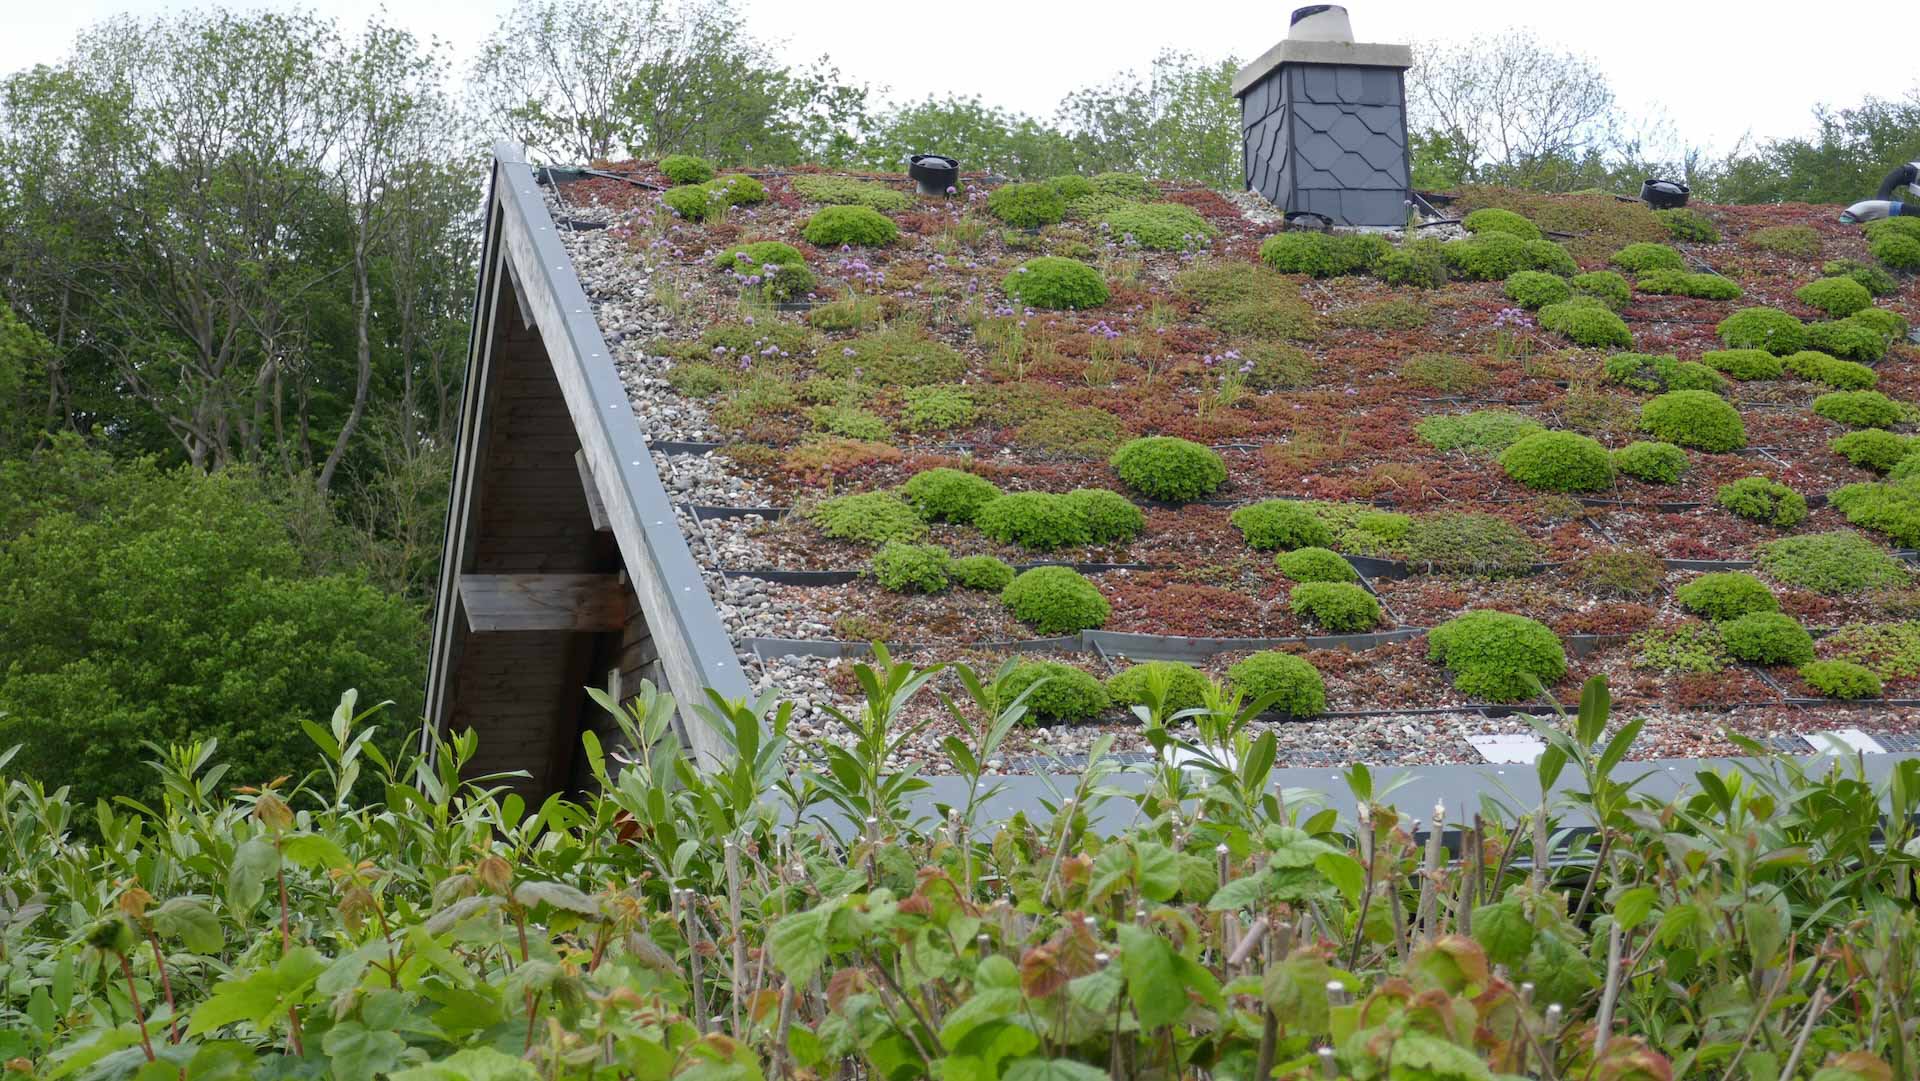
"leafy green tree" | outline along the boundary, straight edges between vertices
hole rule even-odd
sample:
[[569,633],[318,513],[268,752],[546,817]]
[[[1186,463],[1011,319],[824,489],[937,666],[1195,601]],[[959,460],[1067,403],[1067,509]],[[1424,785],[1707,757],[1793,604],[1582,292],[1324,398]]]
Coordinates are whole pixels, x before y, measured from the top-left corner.
[[155,776],[128,768],[144,756],[141,745],[217,737],[238,781],[254,783],[299,770],[307,752],[299,718],[325,719],[343,687],[359,687],[370,700],[394,699],[401,718],[417,715],[424,664],[425,625],[415,604],[385,594],[354,573],[313,573],[291,538],[280,506],[265,495],[257,477],[239,468],[208,476],[186,468],[163,469],[148,458],[121,463],[67,435],[37,454],[0,464],[0,742],[25,745],[18,764],[50,784],[70,784],[83,807],[99,798],[152,796]]
[[1129,70],[1106,83],[1081,89],[1066,97],[1056,115],[1056,123],[1069,134],[1078,166],[1086,172],[1123,171],[1202,182],[1222,189],[1243,185],[1241,113],[1230,83],[1240,63],[1233,58],[1207,62],[1190,53],[1167,50],[1158,55],[1144,80]]
[[1814,136],[1770,140],[1749,151],[1731,153],[1711,170],[1704,184],[1714,199],[1725,202],[1752,203],[1785,201],[1845,204],[1872,196],[1885,172],[1897,165],[1920,158],[1920,89],[1919,85],[1898,100],[1869,97],[1856,106],[1837,109],[1822,105],[1814,110],[1816,129]]
[[892,107],[876,117],[873,134],[860,145],[860,164],[876,169],[903,170],[912,153],[939,152],[959,159],[967,170],[979,169],[1016,178],[1038,178],[1074,171],[1076,164],[1069,138],[1043,121],[984,103],[977,97],[928,97],[920,102]]
[[0,302],[0,455],[16,452],[30,445],[37,438],[47,419],[47,385],[53,350],[46,338],[21,321],[9,307]]

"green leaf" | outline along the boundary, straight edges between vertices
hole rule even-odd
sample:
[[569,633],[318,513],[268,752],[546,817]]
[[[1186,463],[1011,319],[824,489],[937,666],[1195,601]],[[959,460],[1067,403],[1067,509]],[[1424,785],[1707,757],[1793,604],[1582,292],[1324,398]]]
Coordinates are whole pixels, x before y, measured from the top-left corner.
[[322,1048],[332,1060],[333,1075],[340,1081],[357,1081],[391,1071],[400,1064],[402,1052],[406,1049],[406,1041],[394,1032],[370,1030],[357,1021],[345,1021],[328,1030],[322,1041]]
[[1615,900],[1612,911],[1613,919],[1626,931],[1631,931],[1639,927],[1647,919],[1658,896],[1658,891],[1652,887],[1641,886],[1626,890]]
[[193,1011],[188,1030],[188,1035],[199,1035],[228,1024],[245,1021],[264,1029],[299,1001],[326,967],[326,960],[310,947],[297,947],[279,960],[273,967],[255,971],[246,977],[221,981],[209,998]]
[[786,916],[774,925],[769,936],[769,942],[775,962],[793,982],[802,983],[812,978],[824,963],[828,954],[827,930],[829,921],[838,906],[838,902],[827,902],[816,908]]
[[1316,839],[1304,831],[1293,826],[1271,826],[1265,831],[1264,838],[1270,852],[1269,866],[1277,868],[1302,868],[1311,867],[1319,856],[1340,851],[1330,845]]
[[1119,924],[1116,929],[1121,949],[1122,969],[1126,976],[1128,991],[1143,1030],[1148,1030],[1176,1023],[1185,1015],[1188,1003],[1185,988],[1181,981],[1179,966],[1174,962],[1177,956],[1170,943],[1151,931],[1132,924]]
[[1215,891],[1207,904],[1208,909],[1214,911],[1225,911],[1250,907],[1264,902],[1271,893],[1271,877],[1262,873],[1231,880]]
[[1468,1049],[1422,1032],[1413,1031],[1406,1033],[1392,1043],[1391,1053],[1395,1077],[1429,1077],[1437,1081],[1492,1081],[1494,1076],[1482,1057]]
[[1327,985],[1336,972],[1317,956],[1299,955],[1269,966],[1262,979],[1261,996],[1266,1005],[1288,1030],[1313,1035],[1323,1035],[1329,1032],[1329,1005]]
[[1481,944],[1490,963],[1513,965],[1525,958],[1531,948],[1536,931],[1526,916],[1522,904],[1514,899],[1475,907],[1471,916],[1473,937]]
[[219,953],[224,942],[220,921],[215,913],[205,904],[197,900],[182,897],[170,899],[156,908],[152,914],[155,930],[161,937],[179,940],[189,952],[209,955]]
[[1105,1070],[1071,1060],[1030,1057],[1016,1060],[1009,1064],[1003,1076],[1004,1081],[1109,1081]]
[[1166,846],[1152,841],[1139,841],[1134,846],[1136,874],[1140,890],[1147,899],[1157,902],[1164,902],[1173,898],[1180,888],[1180,875],[1176,854]]
[[597,918],[601,915],[600,905],[593,898],[575,887],[563,883],[546,881],[530,881],[521,883],[514,888],[513,895],[516,902],[530,909],[544,903],[554,908]]
[[350,867],[352,862],[338,844],[326,836],[312,833],[294,833],[284,837],[281,842],[281,850],[287,860],[298,866],[308,869],[340,869]]
[[1349,906],[1357,906],[1366,884],[1366,868],[1350,855],[1342,852],[1332,852],[1319,855],[1313,864],[1342,894]]
[[228,898],[231,906],[242,913],[250,912],[264,895],[266,881],[274,875],[278,866],[279,855],[271,843],[261,838],[252,838],[237,847],[228,874]]
[[532,1065],[518,1058],[490,1048],[464,1049],[441,1061],[390,1073],[388,1081],[537,1081],[538,1075]]

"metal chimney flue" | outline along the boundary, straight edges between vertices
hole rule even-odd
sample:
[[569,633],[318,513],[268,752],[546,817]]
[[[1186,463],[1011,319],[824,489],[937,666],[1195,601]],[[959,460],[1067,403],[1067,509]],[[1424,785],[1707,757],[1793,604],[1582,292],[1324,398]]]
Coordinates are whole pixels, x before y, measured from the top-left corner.
[[1402,44],[1356,43],[1347,10],[1340,5],[1315,5],[1294,10],[1286,37],[1236,75],[1232,88],[1242,107],[1245,183],[1288,213],[1316,213],[1341,226],[1386,228],[1404,225],[1411,192],[1403,73],[1412,64],[1410,47]]

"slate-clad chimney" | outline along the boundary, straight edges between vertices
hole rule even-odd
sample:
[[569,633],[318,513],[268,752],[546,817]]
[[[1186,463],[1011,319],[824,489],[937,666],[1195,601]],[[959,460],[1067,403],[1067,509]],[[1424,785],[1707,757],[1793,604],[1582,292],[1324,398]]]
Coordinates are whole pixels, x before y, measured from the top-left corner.
[[1232,91],[1242,105],[1245,184],[1287,212],[1308,211],[1325,215],[1337,225],[1395,227],[1405,224],[1410,181],[1403,72],[1411,66],[1411,49],[1404,45],[1355,43],[1345,8],[1335,5],[1315,5],[1294,10],[1288,37],[1235,75]]

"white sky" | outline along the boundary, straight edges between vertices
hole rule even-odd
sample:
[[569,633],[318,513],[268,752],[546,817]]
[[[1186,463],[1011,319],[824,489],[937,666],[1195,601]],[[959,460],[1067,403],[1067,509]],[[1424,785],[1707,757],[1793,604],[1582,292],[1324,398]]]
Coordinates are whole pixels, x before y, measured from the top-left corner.
[[[1779,0],[1740,3],[1663,0],[1615,5],[1357,0],[1347,4],[1358,41],[1404,42],[1529,26],[1545,41],[1589,54],[1609,74],[1628,118],[1663,109],[1687,143],[1723,152],[1741,138],[1806,133],[1814,103],[1852,104],[1869,94],[1896,98],[1920,83],[1910,34],[1900,31],[1900,20],[1861,2],[1794,10]],[[1065,93],[1130,67],[1142,71],[1161,48],[1185,49],[1205,57],[1254,57],[1285,35],[1291,3],[1259,4],[1238,0],[1047,2],[1043,0],[973,0],[964,4],[883,0],[831,0],[821,5],[784,0],[741,0],[756,34],[775,42],[793,62],[829,53],[848,77],[882,86],[900,100],[948,93],[977,94],[992,104],[1045,116]],[[78,30],[117,11],[151,15],[192,5],[160,0],[7,0],[0,40],[0,72],[58,60]],[[230,7],[308,8],[355,24],[383,6],[392,21],[450,42],[463,61],[512,0],[335,0],[313,3],[236,1]]]

